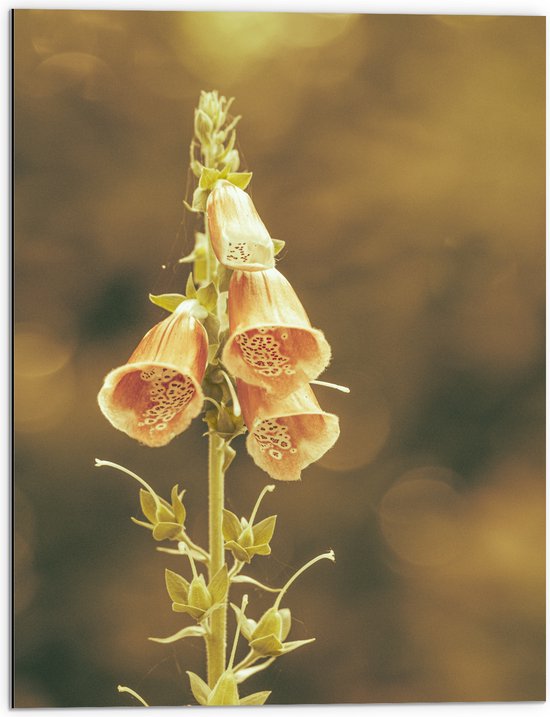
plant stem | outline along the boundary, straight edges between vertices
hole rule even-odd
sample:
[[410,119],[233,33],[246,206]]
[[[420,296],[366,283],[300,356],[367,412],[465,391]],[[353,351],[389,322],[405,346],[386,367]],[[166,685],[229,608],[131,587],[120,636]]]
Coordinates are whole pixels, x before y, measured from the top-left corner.
[[[209,436],[209,459],[208,463],[209,475],[209,550],[210,554],[209,571],[210,581],[223,566],[225,562],[222,526],[224,499],[224,474],[223,470],[224,452],[224,441],[216,432],[210,431]],[[210,631],[206,639],[208,684],[212,689],[225,669],[227,604],[227,599],[223,605],[214,612],[211,617]]]

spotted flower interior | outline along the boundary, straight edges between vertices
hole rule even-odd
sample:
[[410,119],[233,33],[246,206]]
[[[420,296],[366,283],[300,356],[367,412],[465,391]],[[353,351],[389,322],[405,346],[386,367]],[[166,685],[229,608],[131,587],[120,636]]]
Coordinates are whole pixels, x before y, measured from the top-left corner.
[[247,448],[257,465],[277,480],[299,480],[303,469],[320,458],[334,443],[339,436],[338,418],[332,414],[321,412],[266,418],[257,422],[247,438]]
[[284,395],[289,393],[312,377],[317,372],[311,367],[319,363],[319,342],[315,330],[280,326],[264,326],[246,330],[235,334],[224,357],[231,370],[241,378],[252,384],[264,387],[265,389],[278,395]]
[[142,364],[133,369],[130,363],[121,375],[113,377],[114,389],[103,394],[103,404],[107,415],[113,423],[133,437],[150,446],[158,446],[165,445],[176,435],[186,428],[201,406],[202,398],[197,395],[197,389],[192,378],[173,368],[156,364]]

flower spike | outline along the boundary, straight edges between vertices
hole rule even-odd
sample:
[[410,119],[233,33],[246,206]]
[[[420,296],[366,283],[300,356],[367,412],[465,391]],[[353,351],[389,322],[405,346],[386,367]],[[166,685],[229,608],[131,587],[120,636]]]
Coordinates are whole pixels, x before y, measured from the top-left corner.
[[247,450],[256,464],[270,475],[274,479],[287,481],[300,480],[302,470],[317,460],[334,445],[339,435],[339,420],[336,415],[322,411],[309,385],[305,384],[296,391],[283,399],[274,398],[261,389],[237,380],[237,389],[244,419],[249,431],[246,441]]
[[214,252],[220,263],[232,269],[256,271],[274,267],[274,248],[272,239],[258,214],[250,197],[247,193],[227,180],[218,180],[207,200],[206,208],[209,231]]
[[326,367],[330,361],[331,349],[322,332],[313,328],[301,303],[289,282],[276,268],[259,272],[235,272],[230,280],[228,306],[229,311],[230,334],[221,359],[231,373],[250,384],[260,386],[275,396],[285,396],[317,377]]
[[192,301],[183,301],[172,314],[149,330],[128,360],[126,364],[111,371],[106,377],[98,398],[99,405],[103,413],[113,426],[148,446],[153,447],[163,446],[188,427],[192,419],[198,415],[204,402],[201,384],[206,368],[208,348],[208,339],[205,329],[192,314]]

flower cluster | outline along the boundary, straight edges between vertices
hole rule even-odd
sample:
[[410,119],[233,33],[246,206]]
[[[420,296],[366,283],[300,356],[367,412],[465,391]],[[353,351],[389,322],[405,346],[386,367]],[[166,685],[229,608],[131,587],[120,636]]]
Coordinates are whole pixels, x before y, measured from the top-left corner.
[[[290,283],[274,265],[275,246],[247,192],[225,179],[218,179],[214,183],[206,202],[206,212],[212,249],[220,264],[232,272],[228,287],[228,335],[223,347],[218,343],[219,331],[211,342],[221,354],[219,363],[235,380],[238,399],[249,434],[246,443],[248,452],[259,467],[277,480],[299,480],[303,469],[320,458],[337,440],[339,433],[338,417],[321,409],[309,384],[325,369],[330,360],[331,349],[322,332],[312,327],[306,312]],[[99,396],[101,409],[114,426],[149,446],[163,446],[188,427],[191,420],[200,412],[204,397],[201,386],[207,365],[209,335],[197,317],[197,300],[188,298],[177,305],[171,316],[158,324],[146,334],[126,364],[108,374]],[[205,313],[219,303],[208,292]]]

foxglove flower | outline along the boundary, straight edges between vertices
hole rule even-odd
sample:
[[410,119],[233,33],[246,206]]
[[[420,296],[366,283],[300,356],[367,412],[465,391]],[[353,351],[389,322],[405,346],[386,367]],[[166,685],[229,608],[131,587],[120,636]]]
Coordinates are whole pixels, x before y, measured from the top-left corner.
[[192,314],[192,301],[183,301],[171,315],[153,327],[143,338],[126,364],[111,371],[106,377],[98,398],[101,410],[113,426],[150,447],[163,446],[188,427],[192,419],[199,414],[203,403],[201,384],[207,364],[208,340],[205,329]]
[[277,396],[287,395],[303,384],[315,379],[326,367],[330,361],[331,349],[322,332],[312,328],[306,312],[291,285],[279,271],[275,268],[259,272],[234,272],[231,278],[228,301],[230,334],[223,353],[223,363],[232,374],[248,383],[259,386]]
[[262,389],[237,380],[237,391],[245,422],[249,432],[246,441],[247,450],[256,464],[275,479],[289,481],[300,479],[302,470],[323,456],[335,443],[339,435],[339,420],[336,415],[322,411],[309,384],[304,384],[298,390],[283,398],[274,398]]
[[248,193],[226,180],[220,180],[215,185],[208,198],[206,207],[210,237],[215,255],[220,263],[234,270],[256,271],[274,267],[274,251],[273,242],[265,226],[260,218]]

